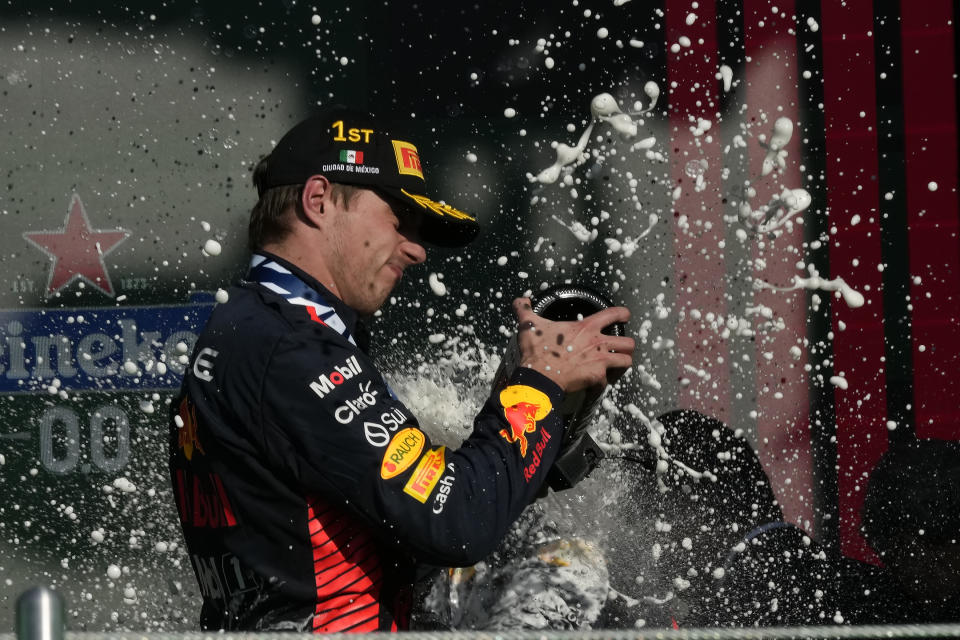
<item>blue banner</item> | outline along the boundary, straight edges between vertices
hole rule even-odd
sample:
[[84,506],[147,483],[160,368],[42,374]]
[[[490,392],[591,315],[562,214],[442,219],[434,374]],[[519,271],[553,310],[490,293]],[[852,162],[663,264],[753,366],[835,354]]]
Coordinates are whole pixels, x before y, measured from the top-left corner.
[[9,310],[0,310],[0,393],[36,393],[55,394],[61,391],[92,391],[170,389],[178,388],[198,334],[215,304],[210,294],[196,294],[188,304],[130,307],[118,306],[97,308]]

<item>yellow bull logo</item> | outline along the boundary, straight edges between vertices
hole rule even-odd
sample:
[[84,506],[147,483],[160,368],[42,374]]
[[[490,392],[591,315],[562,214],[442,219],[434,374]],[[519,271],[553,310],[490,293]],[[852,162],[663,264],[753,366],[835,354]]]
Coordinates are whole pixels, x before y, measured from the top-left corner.
[[534,388],[524,385],[512,385],[501,391],[499,398],[506,419],[510,425],[510,429],[502,429],[499,434],[511,443],[519,442],[522,457],[526,457],[528,446],[527,435],[535,432],[537,428],[537,422],[546,417],[552,409],[552,404],[546,394]]

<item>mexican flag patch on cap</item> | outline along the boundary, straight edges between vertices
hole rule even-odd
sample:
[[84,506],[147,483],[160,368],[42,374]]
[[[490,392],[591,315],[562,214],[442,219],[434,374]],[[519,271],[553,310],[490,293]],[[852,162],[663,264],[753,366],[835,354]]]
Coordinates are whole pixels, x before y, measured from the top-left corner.
[[340,150],[340,162],[351,164],[363,164],[363,151],[349,150]]

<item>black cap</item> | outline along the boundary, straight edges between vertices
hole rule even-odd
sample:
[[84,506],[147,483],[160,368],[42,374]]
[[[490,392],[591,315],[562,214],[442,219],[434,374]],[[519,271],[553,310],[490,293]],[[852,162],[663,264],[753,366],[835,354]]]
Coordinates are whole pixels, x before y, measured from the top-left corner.
[[341,106],[333,106],[324,109],[297,124],[284,135],[267,158],[266,168],[257,185],[260,196],[268,188],[305,183],[313,175],[322,174],[332,182],[367,187],[424,214],[420,231],[423,241],[445,247],[460,247],[469,243],[478,234],[479,226],[475,218],[447,204],[439,202],[425,195],[425,179],[417,147],[404,135],[396,135],[392,129],[367,113]]

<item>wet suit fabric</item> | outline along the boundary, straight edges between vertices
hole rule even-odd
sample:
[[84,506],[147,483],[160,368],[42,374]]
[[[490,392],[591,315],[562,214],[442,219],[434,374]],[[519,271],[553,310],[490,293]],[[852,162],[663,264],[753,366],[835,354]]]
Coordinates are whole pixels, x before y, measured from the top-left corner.
[[511,524],[537,495],[562,441],[561,388],[531,369],[517,368],[503,390],[494,390],[475,419],[473,433],[456,451],[433,445],[407,407],[392,393],[365,347],[356,313],[308,275],[274,255],[256,255],[247,280],[228,290],[229,300],[215,308],[194,347],[179,394],[172,407],[170,434],[170,474],[188,551],[203,597],[200,622],[203,629],[333,631],[401,630],[407,628],[415,564],[466,567],[492,552]]

